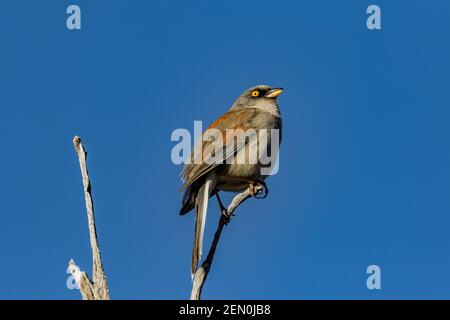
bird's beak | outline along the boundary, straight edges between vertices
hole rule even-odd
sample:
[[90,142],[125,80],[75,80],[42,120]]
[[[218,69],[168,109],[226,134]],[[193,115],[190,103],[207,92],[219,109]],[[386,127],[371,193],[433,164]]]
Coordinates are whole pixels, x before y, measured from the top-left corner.
[[266,99],[267,98],[276,98],[278,96],[283,92],[283,88],[274,88],[270,90],[265,94]]

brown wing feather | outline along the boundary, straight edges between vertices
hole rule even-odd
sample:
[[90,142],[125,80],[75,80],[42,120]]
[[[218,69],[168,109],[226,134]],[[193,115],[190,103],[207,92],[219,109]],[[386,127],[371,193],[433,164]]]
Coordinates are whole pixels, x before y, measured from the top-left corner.
[[[225,149],[228,151],[228,155],[224,152],[223,160],[211,163],[206,163],[205,160],[200,163],[195,163],[194,153],[194,148],[191,152],[191,164],[186,164],[182,172],[181,176],[184,181],[184,184],[181,190],[185,189],[198,179],[219,165],[223,163],[226,159],[234,154],[245,145],[247,141],[243,144],[235,145],[234,152],[229,150],[232,148],[226,147],[235,141],[226,142],[226,129],[241,129],[245,130],[251,127],[251,123],[255,116],[257,111],[256,109],[247,108],[245,109],[231,110],[224,114],[212,123],[207,129],[214,128],[221,131]],[[206,141],[202,143],[201,154],[205,154],[207,157],[212,155],[210,151],[214,150],[215,144],[214,146],[215,141]],[[197,141],[198,145],[201,142]],[[203,139],[203,134],[201,140]]]

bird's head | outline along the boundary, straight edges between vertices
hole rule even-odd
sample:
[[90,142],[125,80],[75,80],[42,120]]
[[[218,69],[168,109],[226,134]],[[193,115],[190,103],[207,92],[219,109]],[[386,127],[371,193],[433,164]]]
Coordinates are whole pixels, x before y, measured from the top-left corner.
[[231,109],[252,108],[257,108],[264,109],[265,107],[274,106],[278,107],[276,99],[283,92],[283,88],[273,88],[267,85],[258,85],[248,89],[236,100]]

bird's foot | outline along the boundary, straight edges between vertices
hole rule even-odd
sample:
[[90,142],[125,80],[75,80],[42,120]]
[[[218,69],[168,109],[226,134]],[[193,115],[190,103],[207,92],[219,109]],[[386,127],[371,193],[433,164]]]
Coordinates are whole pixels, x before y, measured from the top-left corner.
[[265,182],[260,180],[256,180],[258,181],[253,181],[249,183],[250,195],[255,198],[259,199],[263,199],[267,197],[269,190],[268,192],[268,188]]
[[223,216],[225,220],[225,225],[228,225],[231,221],[232,217],[236,216],[235,215],[234,213],[229,214],[231,213],[225,208],[223,208],[222,210],[221,208],[221,213]]

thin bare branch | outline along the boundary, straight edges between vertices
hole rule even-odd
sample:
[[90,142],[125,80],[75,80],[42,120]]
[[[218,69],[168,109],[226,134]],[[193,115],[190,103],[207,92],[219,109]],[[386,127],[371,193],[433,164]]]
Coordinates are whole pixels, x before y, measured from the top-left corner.
[[71,272],[80,288],[81,293],[84,300],[110,300],[108,285],[101,258],[98,240],[96,231],[94,209],[91,191],[91,185],[88,173],[86,161],[87,157],[87,153],[82,144],[81,138],[76,135],[73,139],[73,144],[79,160],[83,184],[87,212],[90,240],[93,262],[93,269],[92,273],[93,281],[89,279],[85,272],[81,272],[72,259],[69,263],[69,267]]

